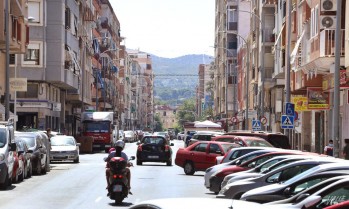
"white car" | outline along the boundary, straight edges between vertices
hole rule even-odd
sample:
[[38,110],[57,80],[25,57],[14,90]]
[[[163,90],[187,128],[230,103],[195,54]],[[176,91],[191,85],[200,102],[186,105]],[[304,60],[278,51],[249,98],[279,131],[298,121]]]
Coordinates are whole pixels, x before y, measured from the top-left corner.
[[257,156],[270,152],[271,148],[273,150],[281,150],[276,148],[272,148],[258,147],[259,148],[253,147],[257,149],[256,151],[248,152],[245,150],[252,149],[252,147],[240,147],[238,148],[234,148],[229,152],[235,152],[236,150],[236,154],[232,155],[236,159],[226,163],[222,163],[211,167],[207,169],[206,169],[204,177],[204,182],[205,187],[209,189],[211,187],[210,182],[210,180],[211,176],[222,169],[233,165],[240,164],[249,160]]
[[125,136],[124,141],[127,142],[134,142],[135,140],[135,135],[134,131],[128,130],[129,131],[124,131],[124,138]]
[[[336,161],[335,159],[327,158],[317,158],[315,159],[309,159],[297,161],[283,166],[279,168],[265,174],[259,177],[249,178],[244,180],[240,180],[226,185],[218,194],[223,195],[227,198],[234,199],[239,199],[245,193],[253,189],[272,184],[276,183],[280,183],[288,180],[299,175],[308,170],[319,165],[328,163],[332,163]],[[314,168],[316,170],[313,172],[318,172],[321,171]]]
[[79,163],[79,149],[80,143],[76,143],[75,137],[71,136],[61,135],[57,135],[50,138],[51,144],[50,157],[50,161],[72,161],[75,163]]
[[250,202],[238,200],[234,200],[234,201],[226,199],[206,198],[164,198],[162,199],[156,199],[144,201],[134,205],[129,209],[188,209],[211,209],[215,208],[220,209],[225,209],[229,208],[236,209],[244,209],[248,208],[259,209],[269,209],[261,204]]

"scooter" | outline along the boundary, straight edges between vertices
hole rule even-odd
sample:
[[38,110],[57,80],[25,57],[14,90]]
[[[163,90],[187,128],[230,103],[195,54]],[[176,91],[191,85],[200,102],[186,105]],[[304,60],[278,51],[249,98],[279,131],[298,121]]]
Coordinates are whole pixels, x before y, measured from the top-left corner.
[[[110,199],[115,200],[115,204],[121,204],[122,202],[128,195],[129,194],[128,181],[125,170],[127,166],[132,166],[132,162],[127,162],[124,158],[120,157],[113,157],[109,162],[110,171],[109,180],[108,195]],[[129,160],[130,161],[135,159],[135,157],[131,156]]]

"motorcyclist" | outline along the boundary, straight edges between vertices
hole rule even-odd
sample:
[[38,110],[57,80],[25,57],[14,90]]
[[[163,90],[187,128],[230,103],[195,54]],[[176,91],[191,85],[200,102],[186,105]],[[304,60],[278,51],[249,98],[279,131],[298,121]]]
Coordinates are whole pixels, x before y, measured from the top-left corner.
[[110,170],[109,161],[114,157],[121,157],[127,162],[127,166],[125,169],[125,173],[128,180],[128,185],[129,193],[132,194],[130,190],[131,190],[130,184],[131,180],[131,177],[130,170],[128,167],[132,166],[132,163],[128,162],[128,157],[127,154],[122,151],[124,149],[125,145],[125,144],[122,140],[118,140],[115,144],[115,148],[111,148],[109,151],[108,157],[105,160],[105,162],[107,162],[106,168],[106,172],[107,188],[108,189],[110,185],[109,180],[110,174]]

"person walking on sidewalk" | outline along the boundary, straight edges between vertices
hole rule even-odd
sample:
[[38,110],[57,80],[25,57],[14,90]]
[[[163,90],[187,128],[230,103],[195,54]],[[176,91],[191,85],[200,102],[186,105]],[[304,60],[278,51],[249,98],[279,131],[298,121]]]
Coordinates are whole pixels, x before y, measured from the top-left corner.
[[333,139],[329,140],[329,144],[326,146],[325,146],[324,150],[324,154],[331,156],[333,156],[333,140],[331,140]]
[[344,147],[342,153],[345,159],[348,160],[349,160],[349,139],[346,139],[344,140],[346,145]]

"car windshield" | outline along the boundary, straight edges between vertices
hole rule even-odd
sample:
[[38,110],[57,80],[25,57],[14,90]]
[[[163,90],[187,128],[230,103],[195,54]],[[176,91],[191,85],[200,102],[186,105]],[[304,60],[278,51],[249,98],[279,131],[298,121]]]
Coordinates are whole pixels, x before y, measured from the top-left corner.
[[155,137],[147,137],[143,139],[143,143],[146,144],[164,144],[164,140],[163,138]]
[[0,147],[4,147],[4,146],[6,143],[6,134],[5,133],[6,129],[0,129]]
[[15,136],[15,138],[21,139],[25,141],[28,145],[30,147],[35,147],[35,137],[25,136]]
[[108,121],[104,122],[92,122],[84,123],[84,128],[83,128],[85,132],[109,132],[109,123],[111,122],[107,122]]
[[75,140],[71,137],[52,137],[51,140],[51,146],[75,146]]
[[244,140],[248,146],[259,147],[273,147],[273,145],[266,141],[262,140],[246,139]]
[[304,178],[304,177],[309,175],[309,174],[314,172],[315,171],[319,169],[319,166],[315,166],[315,167],[309,169],[304,172],[300,173],[302,174],[297,175],[292,178],[289,179],[282,184],[288,185],[292,184],[297,181]]

